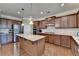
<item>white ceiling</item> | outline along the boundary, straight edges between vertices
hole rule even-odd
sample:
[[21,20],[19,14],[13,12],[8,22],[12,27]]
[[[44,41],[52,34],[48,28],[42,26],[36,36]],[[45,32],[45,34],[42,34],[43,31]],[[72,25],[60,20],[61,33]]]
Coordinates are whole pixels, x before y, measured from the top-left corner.
[[[16,12],[21,10],[21,8],[24,8],[24,11],[20,14],[24,16],[23,17],[27,18],[31,16],[36,19],[46,17],[44,16],[48,16],[62,12],[70,10],[77,8],[79,8],[79,4],[77,3],[64,3],[66,4],[62,7],[61,8],[61,3],[32,3],[32,10],[31,7],[31,3],[0,3],[0,10],[2,10],[0,13],[1,14],[2,14],[15,17],[20,18],[20,15],[16,14],[18,13]],[[45,13],[44,14],[40,14],[41,11]],[[47,11],[50,11],[50,13],[47,13]]]

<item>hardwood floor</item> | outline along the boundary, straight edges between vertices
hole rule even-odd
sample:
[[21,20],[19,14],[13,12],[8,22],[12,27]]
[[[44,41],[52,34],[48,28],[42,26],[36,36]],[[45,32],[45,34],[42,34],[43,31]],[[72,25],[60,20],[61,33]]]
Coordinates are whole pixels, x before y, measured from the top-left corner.
[[[45,46],[45,50],[43,55],[41,56],[73,56],[72,51],[71,53],[71,49],[66,48],[52,44],[46,43]],[[0,48],[0,56],[30,56],[28,54],[23,51],[19,48],[19,43],[10,43],[12,44],[2,45]]]

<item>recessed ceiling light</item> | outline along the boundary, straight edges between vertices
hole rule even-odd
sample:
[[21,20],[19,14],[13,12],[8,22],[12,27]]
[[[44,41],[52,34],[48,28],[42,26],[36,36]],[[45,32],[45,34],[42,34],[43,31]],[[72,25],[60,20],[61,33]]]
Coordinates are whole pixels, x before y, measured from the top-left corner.
[[65,6],[64,5],[64,3],[61,3],[61,7]]
[[40,13],[41,14],[43,14],[42,10]]
[[17,14],[20,14],[22,12],[18,11]]

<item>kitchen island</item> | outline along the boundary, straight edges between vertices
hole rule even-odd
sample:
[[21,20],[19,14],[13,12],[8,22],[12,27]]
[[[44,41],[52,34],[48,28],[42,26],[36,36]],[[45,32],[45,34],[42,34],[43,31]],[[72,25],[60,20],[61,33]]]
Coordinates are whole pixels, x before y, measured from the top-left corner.
[[30,34],[32,35],[20,34],[18,35],[17,35],[20,42],[20,47],[22,52],[23,50],[25,54],[26,53],[30,56],[39,56],[43,54],[45,49],[45,36],[39,35],[34,35]]

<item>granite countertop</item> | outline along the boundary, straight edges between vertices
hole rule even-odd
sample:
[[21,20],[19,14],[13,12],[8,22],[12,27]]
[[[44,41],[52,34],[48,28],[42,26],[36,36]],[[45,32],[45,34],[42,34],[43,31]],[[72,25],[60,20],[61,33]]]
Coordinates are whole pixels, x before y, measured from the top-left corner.
[[55,33],[45,32],[47,33],[42,33],[45,34],[56,35],[61,35],[72,36],[72,37],[79,46],[79,37],[73,34],[69,33]]
[[19,36],[31,41],[36,41],[41,39],[45,37],[45,36],[40,35],[36,35],[30,34],[29,35],[25,34],[17,34],[17,36]]

